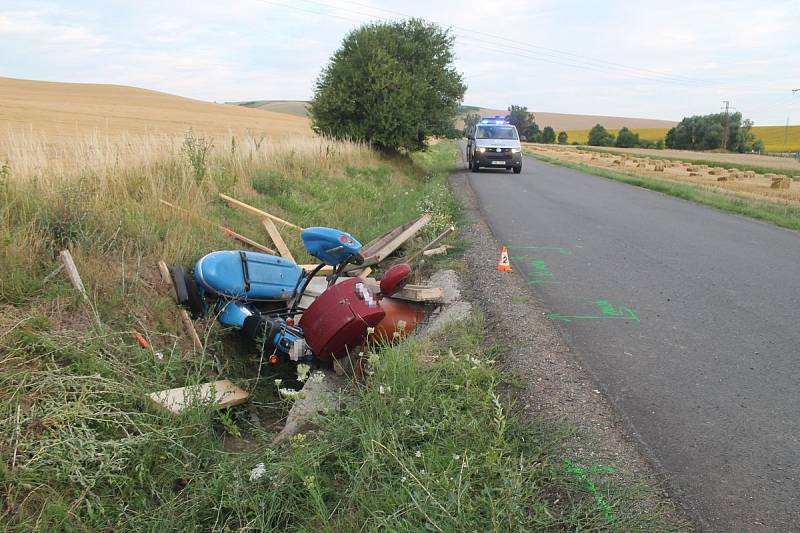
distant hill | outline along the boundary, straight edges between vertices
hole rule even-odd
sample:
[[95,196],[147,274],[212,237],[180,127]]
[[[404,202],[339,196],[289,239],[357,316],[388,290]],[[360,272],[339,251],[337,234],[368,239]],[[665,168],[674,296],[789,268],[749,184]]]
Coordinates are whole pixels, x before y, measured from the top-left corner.
[[229,133],[274,136],[313,135],[307,119],[285,114],[225,105],[191,99],[151,90],[119,85],[55,82],[26,80],[0,77],[0,142],[8,135],[26,133],[45,134],[48,140],[61,140],[88,135],[114,136],[150,134],[182,135],[189,127],[199,134],[222,136]]
[[[598,123],[609,129],[619,129],[625,126],[632,128],[670,128],[678,123],[674,121],[643,118],[624,117],[593,115],[586,115],[555,113],[533,111],[537,124],[541,127],[550,126],[557,131],[590,129]],[[476,112],[482,116],[506,115],[508,110],[500,110],[484,108],[480,108],[473,106],[462,106],[462,116],[468,112]],[[456,125],[457,128],[463,128],[463,121],[459,120]]]
[[302,117],[308,117],[307,101],[293,100],[255,100],[257,101],[234,102],[227,102],[230,104],[261,110],[287,114]]

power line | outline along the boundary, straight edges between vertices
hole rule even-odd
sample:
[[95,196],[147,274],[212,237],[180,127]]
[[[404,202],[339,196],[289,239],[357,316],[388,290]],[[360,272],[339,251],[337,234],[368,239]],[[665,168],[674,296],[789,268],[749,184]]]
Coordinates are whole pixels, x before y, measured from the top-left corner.
[[[472,29],[452,25],[450,26],[461,39],[471,39],[475,42],[503,47],[499,52],[506,53],[509,48],[527,53],[523,57],[574,68],[579,68],[604,73],[615,73],[660,82],[665,82],[689,85],[701,83],[686,77],[679,77],[667,75],[656,71],[634,67],[592,58],[551,48],[536,45]],[[329,4],[316,0],[306,0],[307,2],[328,8],[338,9],[362,16],[374,17],[380,20],[387,20],[386,17]],[[344,0],[338,1],[406,18],[416,18],[409,15],[396,11],[378,8],[355,2]],[[551,53],[544,53],[537,50],[544,50]],[[286,7],[293,7],[286,4],[280,4]],[[489,38],[481,38],[476,36],[484,36]]]
[[[544,47],[475,30],[452,25],[451,27],[460,41],[476,43],[484,50],[508,56],[514,56],[536,61],[558,65],[570,68],[609,74],[614,74],[662,83],[673,83],[683,85],[689,88],[703,88],[703,82],[683,76],[670,76],[654,70],[638,68],[594,58],[552,48]],[[259,0],[265,3],[326,17],[331,17],[360,24],[374,20],[385,21],[389,18],[315,0],[306,0],[307,2],[327,9],[322,11],[271,0]],[[349,0],[337,0],[341,2],[366,8],[370,10],[394,15],[405,18],[415,18],[401,12],[375,7]],[[368,18],[355,18],[329,12],[330,8]],[[532,49],[551,51],[547,54]],[[477,35],[489,37],[487,40],[476,36]],[[509,43],[516,43],[522,46],[509,45]]]
[[[635,67],[619,63],[604,60],[564,50],[547,47],[509,38],[505,36],[498,38],[497,34],[493,34],[473,29],[447,24],[452,28],[466,32],[472,35],[480,35],[489,37],[495,40],[501,40],[502,46],[507,46],[507,42],[522,45],[528,48],[533,48],[564,56],[570,56],[566,58],[573,61],[578,60],[582,62],[596,63],[600,63],[611,66],[641,73],[646,73],[675,81],[681,81],[693,83],[698,83],[698,81],[688,77],[680,75],[673,75],[650,69],[639,67]],[[337,0],[344,3],[365,7],[372,10],[379,11],[407,18],[414,18],[414,17],[397,11],[380,8],[378,8],[350,0]]]

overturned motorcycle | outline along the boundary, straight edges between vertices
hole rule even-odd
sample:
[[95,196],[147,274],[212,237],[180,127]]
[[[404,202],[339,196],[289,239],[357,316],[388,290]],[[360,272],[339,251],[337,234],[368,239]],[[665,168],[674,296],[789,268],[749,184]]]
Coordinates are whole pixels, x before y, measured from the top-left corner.
[[[196,262],[192,277],[180,265],[170,269],[179,303],[187,307],[195,318],[211,313],[223,324],[238,330],[261,345],[271,364],[288,361],[301,362],[325,362],[344,357],[363,344],[370,329],[379,325],[386,316],[386,307],[396,307],[388,298],[406,283],[411,272],[408,264],[395,265],[386,272],[380,282],[380,294],[376,294],[362,277],[351,277],[339,280],[349,268],[363,264],[362,245],[348,233],[334,228],[312,227],[302,231],[302,240],[308,253],[322,262],[314,269],[308,272],[292,261],[268,254],[246,251],[217,251],[206,255]],[[310,282],[326,266],[333,267],[333,273],[327,277],[327,287],[306,309],[300,306]]]

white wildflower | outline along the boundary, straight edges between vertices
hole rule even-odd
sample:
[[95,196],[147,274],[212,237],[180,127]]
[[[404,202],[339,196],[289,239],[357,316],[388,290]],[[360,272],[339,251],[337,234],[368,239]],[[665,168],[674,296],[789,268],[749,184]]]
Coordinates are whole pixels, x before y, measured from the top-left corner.
[[368,327],[367,330],[367,335],[370,335],[374,333],[375,332],[375,328],[373,327]]
[[314,371],[308,379],[309,384],[310,383],[320,383],[324,380],[325,376],[323,372],[319,371]]
[[422,457],[422,452],[419,450],[418,449],[415,453],[415,457],[420,458]]
[[296,370],[297,370],[298,380],[302,382],[306,380],[311,369],[309,365],[301,363],[302,364],[298,364]]
[[411,413],[411,411],[409,410],[405,410],[404,413],[405,416],[409,416]]
[[282,383],[282,379],[278,378],[279,379],[275,379],[274,382],[276,386],[280,387]]
[[301,398],[301,393],[295,390],[286,388],[279,388],[279,394],[284,398],[294,400]]
[[453,460],[457,461],[460,460],[460,455],[456,454],[452,454],[452,456]]
[[407,479],[406,476],[402,476],[401,478],[401,482],[404,483],[408,480]]
[[249,477],[250,481],[256,481],[262,477],[266,472],[265,463],[258,463],[250,472]]

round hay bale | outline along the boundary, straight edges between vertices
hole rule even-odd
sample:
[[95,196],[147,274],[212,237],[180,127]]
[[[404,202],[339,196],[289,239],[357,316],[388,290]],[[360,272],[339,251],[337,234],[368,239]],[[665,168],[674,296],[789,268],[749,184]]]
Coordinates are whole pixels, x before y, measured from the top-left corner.
[[772,178],[772,182],[770,187],[773,189],[789,189],[791,186],[791,178],[787,176],[777,176]]

